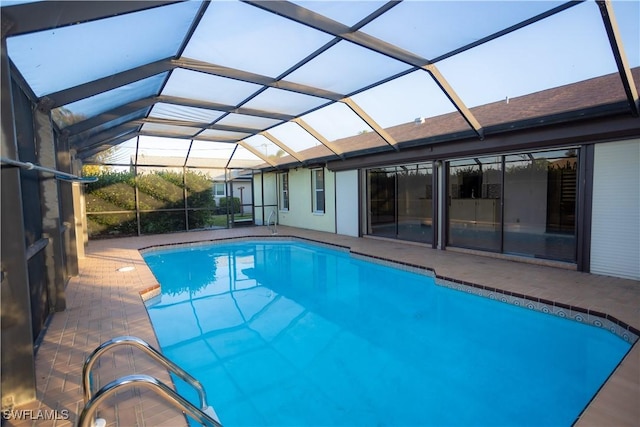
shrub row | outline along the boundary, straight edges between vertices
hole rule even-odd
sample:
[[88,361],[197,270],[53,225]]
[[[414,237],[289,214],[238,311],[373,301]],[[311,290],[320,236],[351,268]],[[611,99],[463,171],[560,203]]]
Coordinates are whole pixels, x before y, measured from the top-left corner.
[[[138,207],[141,211],[158,210],[158,212],[141,212],[140,217],[140,229],[143,234],[152,234],[182,231],[188,229],[199,229],[226,225],[227,208],[235,213],[240,213],[240,200],[236,197],[229,203],[227,198],[220,199],[218,207],[213,194],[213,183],[205,174],[191,171],[183,172],[160,171],[134,176],[130,171],[118,172],[103,170],[90,175],[98,177],[98,181],[86,185],[85,190],[86,209],[89,214],[89,235],[93,238],[100,237],[136,235],[138,230],[136,214],[135,187],[138,187]],[[189,215],[185,218],[184,210],[169,212],[159,210],[167,209],[185,209],[185,196]],[[115,211],[134,211],[124,214],[94,214]],[[224,215],[224,219],[219,216]]]

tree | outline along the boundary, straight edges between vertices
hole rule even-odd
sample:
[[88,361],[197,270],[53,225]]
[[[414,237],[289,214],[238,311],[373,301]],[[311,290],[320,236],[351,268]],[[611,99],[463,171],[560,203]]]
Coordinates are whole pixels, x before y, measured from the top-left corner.
[[272,160],[274,160],[282,157],[286,154],[284,150],[280,149],[273,155],[269,155],[268,158]]
[[93,158],[94,159],[91,164],[87,164],[82,167],[83,176],[96,176],[102,173],[111,171],[111,167],[104,165],[104,163],[110,163],[108,162],[117,156],[118,146],[113,146],[94,155]]

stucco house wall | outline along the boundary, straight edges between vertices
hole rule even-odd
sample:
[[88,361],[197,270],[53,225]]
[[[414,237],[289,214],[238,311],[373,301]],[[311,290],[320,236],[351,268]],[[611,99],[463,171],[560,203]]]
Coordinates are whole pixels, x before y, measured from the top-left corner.
[[[336,233],[335,184],[335,173],[324,168],[325,194],[325,213],[312,212],[312,169],[304,168],[288,169],[289,189],[289,209],[282,208],[281,193],[281,172],[275,172],[265,173],[262,179],[257,174],[254,180],[254,187],[258,192],[261,187],[261,180],[264,179],[265,206],[273,193],[267,194],[267,187],[272,191],[277,181],[277,191],[276,196],[278,207],[278,224],[282,225]],[[258,211],[261,200],[256,191],[256,223],[260,224]],[[266,216],[273,208],[265,207]]]

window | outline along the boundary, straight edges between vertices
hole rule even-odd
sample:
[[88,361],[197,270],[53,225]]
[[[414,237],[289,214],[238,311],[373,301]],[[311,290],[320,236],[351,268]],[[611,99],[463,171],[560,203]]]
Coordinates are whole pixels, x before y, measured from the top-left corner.
[[280,174],[280,210],[289,210],[289,191],[288,174],[289,173],[285,172]]
[[214,183],[214,195],[217,196],[224,196],[225,194],[225,184],[223,183]]
[[324,169],[315,169],[311,171],[312,175],[312,212],[317,213],[325,213],[325,203],[324,180]]

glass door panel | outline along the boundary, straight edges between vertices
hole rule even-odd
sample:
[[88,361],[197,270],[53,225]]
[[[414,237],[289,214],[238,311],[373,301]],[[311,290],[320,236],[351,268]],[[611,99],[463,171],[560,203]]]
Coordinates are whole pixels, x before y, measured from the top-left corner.
[[575,215],[577,188],[577,153],[575,149],[505,156],[505,165],[504,252],[567,261],[575,261],[576,253]]
[[501,251],[501,188],[502,174],[500,157],[486,157],[454,161],[450,162],[449,175],[450,202],[449,207],[448,245],[494,251]]
[[369,202],[369,216],[368,220],[369,228],[368,233],[372,235],[394,238],[396,237],[396,176],[395,167],[371,170],[368,172]]
[[425,164],[413,164],[415,165],[398,166],[397,171],[397,218],[398,222],[397,229],[397,237],[401,239],[429,243],[433,241],[432,184],[432,166]]

